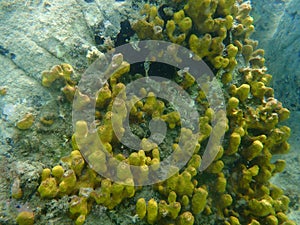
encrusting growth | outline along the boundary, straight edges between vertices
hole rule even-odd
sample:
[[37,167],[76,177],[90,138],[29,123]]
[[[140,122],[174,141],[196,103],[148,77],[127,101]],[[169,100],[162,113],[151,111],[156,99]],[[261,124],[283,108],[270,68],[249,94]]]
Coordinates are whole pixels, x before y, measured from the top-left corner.
[[[169,224],[182,225],[207,224],[208,219],[217,218],[212,224],[236,225],[240,224],[255,225],[294,225],[295,223],[287,218],[289,199],[280,188],[270,183],[270,179],[274,174],[284,171],[285,160],[270,161],[273,155],[287,153],[290,147],[287,141],[290,134],[290,128],[279,123],[289,118],[289,112],[274,96],[274,90],[268,86],[272,76],[266,73],[264,50],[256,48],[258,43],[249,37],[254,30],[253,19],[250,15],[251,7],[249,2],[229,0],[175,0],[170,3],[169,19],[162,18],[158,6],[147,4],[142,8],[140,19],[132,22],[132,27],[140,40],[152,39],[157,40],[164,40],[187,47],[192,51],[191,58],[196,61],[202,60],[210,66],[222,88],[226,103],[226,112],[217,112],[209,107],[204,90],[195,88],[197,81],[191,72],[174,72],[173,79],[188,93],[194,96],[194,104],[198,107],[200,116],[198,122],[199,134],[195,135],[192,130],[182,126],[182,114],[170,108],[167,102],[161,99],[152,91],[141,88],[138,95],[129,97],[126,93],[126,79],[132,76],[129,65],[121,55],[116,56],[117,63],[108,67],[116,69],[112,76],[97,94],[96,105],[97,133],[90,132],[86,121],[77,121],[72,140],[73,150],[70,155],[61,159],[64,164],[44,169],[41,175],[41,181],[38,191],[43,199],[59,198],[65,195],[71,196],[70,207],[70,216],[78,225],[83,224],[94,203],[113,209],[127,199],[133,200],[135,196],[143,187],[139,187],[153,172],[160,173],[161,161],[165,159],[167,153],[172,153],[175,162],[181,160],[192,139],[196,139],[196,143],[188,161],[183,168],[174,167],[164,173],[171,174],[168,179],[160,181],[152,186],[156,193],[155,197],[148,198],[144,196],[136,199],[134,215],[149,224]],[[72,68],[69,64],[61,64],[42,74],[42,84],[48,88],[59,79],[66,85],[62,90],[68,100],[72,101],[76,88],[76,82],[71,80]],[[144,127],[152,118],[166,122],[168,133],[181,134],[183,144],[179,145],[177,140],[167,144],[168,148],[163,148],[150,140],[145,134]],[[125,130],[124,123],[127,114],[135,132],[141,139],[140,149],[136,151],[121,147],[117,137],[123,138]],[[202,155],[209,137],[225,135],[222,144],[212,146],[217,153],[212,163],[203,171],[198,171],[202,163]],[[80,92],[78,109],[85,107],[92,99]],[[97,172],[103,175],[113,173],[121,182],[114,182],[104,176],[100,176]],[[79,151],[83,146],[87,151],[84,159]],[[99,149],[95,143],[95,138],[99,138],[102,144]],[[85,160],[96,163],[92,169]],[[112,119],[118,128],[113,130]],[[177,55],[173,57],[180,62],[181,57]],[[130,166],[135,166],[140,169],[133,171]],[[227,113],[225,119],[219,115]],[[218,123],[213,125],[214,117]]]

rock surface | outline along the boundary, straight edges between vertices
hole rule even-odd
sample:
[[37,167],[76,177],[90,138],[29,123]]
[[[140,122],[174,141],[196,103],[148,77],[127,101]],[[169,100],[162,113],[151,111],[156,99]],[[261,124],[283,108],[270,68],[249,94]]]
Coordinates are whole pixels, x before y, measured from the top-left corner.
[[[63,62],[73,65],[77,71],[83,71],[87,66],[86,54],[88,49],[95,45],[95,34],[105,37],[116,36],[120,28],[120,22],[128,15],[133,16],[130,1],[94,0],[10,0],[0,2],[0,87],[7,88],[7,93],[0,98],[0,224],[15,224],[14,218],[20,209],[28,208],[41,218],[35,224],[70,224],[71,220],[63,213],[67,211],[68,198],[41,203],[40,198],[34,194],[41,168],[58,162],[59,158],[70,152],[70,137],[72,133],[70,104],[61,101],[59,89],[48,89],[41,86],[41,72]],[[298,68],[300,47],[299,36],[300,2],[296,0],[286,1],[253,0],[254,14],[257,24],[257,31],[254,38],[261,40],[260,46],[266,50],[266,64],[273,75],[273,83],[276,95],[285,105],[300,110],[300,84],[299,80],[300,72]],[[285,189],[292,201],[291,219],[300,224],[300,214],[297,208],[300,194],[298,165],[300,160],[296,148],[299,144],[300,128],[298,122],[300,118],[299,113],[292,112],[289,124],[293,129],[291,141],[291,154],[284,156],[288,162],[285,172],[274,178],[275,182]],[[93,209],[86,222],[88,224],[96,224],[100,216],[104,224],[129,224],[134,219],[125,215],[126,209],[121,209],[122,213],[116,216],[115,212],[107,213],[102,207],[98,206]],[[24,117],[25,113],[32,113],[35,118],[34,124],[29,130],[21,131],[15,127],[15,123]],[[11,199],[11,186],[19,182],[23,189],[27,204],[22,200]],[[53,118],[54,124],[48,127],[39,122],[42,117],[48,117]],[[41,212],[47,208],[47,213]]]
[[287,161],[286,169],[283,173],[279,174],[273,178],[273,182],[284,189],[286,194],[290,197],[291,201],[290,205],[291,211],[288,216],[300,225],[300,214],[298,206],[299,204],[300,189],[299,154],[298,147],[300,144],[300,128],[299,124],[300,118],[300,72],[299,68],[300,58],[300,1],[296,0],[252,0],[253,10],[253,14],[255,21],[256,31],[252,38],[259,40],[260,47],[265,49],[266,55],[266,64],[269,72],[273,77],[272,85],[275,91],[275,95],[285,106],[291,110],[291,114],[290,118],[286,123],[292,130],[290,139],[291,149],[288,155],[279,156]]
[[[86,53],[95,44],[95,30],[97,35],[105,37],[109,36],[114,37],[119,33],[120,23],[130,11],[129,2],[120,2],[109,0],[104,1],[100,0],[91,1],[77,0],[12,0],[0,2],[0,90],[6,90],[6,94],[0,95],[0,220],[0,224],[15,224],[15,218],[19,211],[26,210],[32,210],[39,219],[34,224],[70,224],[71,221],[63,210],[67,212],[68,198],[55,201],[42,201],[36,194],[40,174],[43,167],[50,166],[58,162],[60,158],[71,151],[70,138],[72,134],[71,115],[71,105],[62,99],[59,88],[46,88],[41,85],[41,72],[61,63],[69,63],[78,71],[83,71],[87,66]],[[34,124],[27,130],[20,130],[15,126],[28,112],[34,116]],[[11,199],[12,192],[18,192],[18,187],[22,187],[22,199]],[[41,118],[49,118],[55,122],[50,127],[41,122]],[[108,217],[102,216],[105,224],[111,224]],[[100,211],[96,211],[95,218],[99,219]]]
[[275,0],[269,1],[263,0],[265,1],[253,0],[253,15],[255,19],[256,31],[253,37],[259,40],[260,44],[260,47],[264,48],[266,52],[266,64],[270,72],[273,76],[273,82],[272,84],[275,90],[275,94],[278,99],[283,102],[285,106],[292,110],[300,110],[300,72],[299,68],[300,58],[300,29],[299,25],[300,21],[300,1],[295,0],[279,1]]

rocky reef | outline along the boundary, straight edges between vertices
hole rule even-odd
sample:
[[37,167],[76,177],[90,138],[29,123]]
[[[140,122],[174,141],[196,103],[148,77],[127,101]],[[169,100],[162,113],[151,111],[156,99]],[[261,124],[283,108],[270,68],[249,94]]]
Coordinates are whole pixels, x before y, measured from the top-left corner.
[[[54,203],[61,206],[61,211],[74,221],[76,225],[89,224],[89,217],[95,215],[110,215],[110,224],[166,224],[170,225],[217,224],[232,225],[245,224],[296,225],[287,215],[290,200],[281,188],[271,183],[270,178],[284,170],[286,162],[279,158],[273,161],[274,155],[287,154],[291,146],[287,142],[291,132],[289,127],[282,124],[291,114],[274,96],[274,92],[270,85],[272,77],[265,66],[264,50],[258,47],[258,42],[250,38],[254,28],[250,2],[239,1],[207,0],[174,0],[156,4],[140,4],[140,14],[130,21],[133,33],[126,41],[147,40],[167,41],[171,44],[168,53],[172,53],[173,60],[180,62],[183,56],[176,52],[176,46],[183,46],[191,51],[190,59],[196,62],[205,62],[216,77],[226,104],[225,109],[217,111],[212,108],[207,100],[209,93],[217,102],[218,98],[207,86],[198,87],[196,78],[191,71],[167,67],[168,78],[181,87],[177,92],[185,91],[191,98],[200,116],[196,119],[199,133],[194,133],[192,129],[183,127],[182,114],[177,112],[172,105],[152,90],[140,88],[137,95],[128,96],[126,92],[127,86],[130,82],[147,77],[150,70],[152,76],[160,76],[164,67],[160,65],[161,69],[150,69],[163,54],[165,50],[156,55],[156,59],[151,59],[148,70],[144,63],[141,70],[127,62],[122,54],[113,54],[113,46],[106,46],[105,51],[112,53],[112,60],[105,71],[109,77],[94,99],[78,88],[82,71],[67,63],[61,63],[41,73],[41,85],[48,89],[60,92],[60,103],[71,110],[74,98],[73,110],[83,110],[94,101],[95,106],[94,125],[96,132],[92,132],[90,125],[85,119],[76,121],[73,134],[68,139],[69,144],[63,157],[56,157],[57,162],[46,165],[36,164],[33,197],[44,205],[42,210],[22,210],[16,218],[17,224],[31,224],[41,221],[45,211],[50,212]],[[166,139],[159,145],[151,141],[149,137],[150,120],[163,121],[167,126]],[[141,140],[138,151],[125,146],[120,141],[125,135],[125,120],[129,114],[130,128]],[[214,146],[216,152],[211,163],[205,167],[203,153],[210,138],[224,136],[223,142]],[[19,133],[28,132],[37,122],[34,114],[28,112],[14,124]],[[29,194],[22,189],[23,180],[14,179],[10,196],[15,200],[26,200]],[[174,162],[179,162],[188,152],[191,147],[193,151],[184,165],[180,167],[175,166],[166,171],[162,171],[163,162],[171,153],[174,157]],[[102,52],[94,48],[88,55],[87,64],[92,65],[99,60],[104,60]],[[39,123],[46,130],[58,123],[50,114],[40,118]],[[145,186],[146,181],[163,172],[168,173],[167,178]],[[121,212],[126,212],[127,219],[121,220]],[[212,82],[209,77],[204,77],[207,83]],[[95,139],[100,139],[101,147],[96,143]],[[169,84],[162,84],[161,90]],[[1,93],[6,94],[5,88]],[[57,208],[53,213],[58,214]]]

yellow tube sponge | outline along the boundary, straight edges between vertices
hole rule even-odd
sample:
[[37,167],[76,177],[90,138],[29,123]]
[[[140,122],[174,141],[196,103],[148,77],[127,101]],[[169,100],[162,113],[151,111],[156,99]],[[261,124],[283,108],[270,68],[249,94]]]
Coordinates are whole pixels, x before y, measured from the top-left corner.
[[116,94],[114,90],[115,87],[118,83],[118,79],[128,72],[130,71],[130,65],[128,62],[124,61],[123,62],[123,57],[120,53],[114,60],[114,58],[110,66],[113,67],[117,65],[120,65],[116,68],[113,68],[110,75],[110,85],[112,88],[113,92],[113,96],[116,96]]
[[191,18],[187,17],[186,17],[182,19],[178,24],[181,31],[185,33],[188,33],[192,27],[192,22]]
[[248,203],[249,209],[250,209],[250,213],[255,216],[263,217],[272,214],[274,214],[274,209],[271,203],[271,202],[266,199],[259,200],[255,199],[251,199]]
[[199,129],[200,133],[199,138],[199,143],[200,143],[209,137],[212,131],[212,128],[209,123],[209,117],[205,116],[199,118]]
[[268,225],[278,225],[278,218],[277,220],[276,216],[272,215],[267,216],[264,220],[264,223]]
[[193,0],[189,0],[187,4],[185,5],[184,9],[186,13],[190,16],[195,23],[196,28],[201,32],[210,32],[214,31],[214,21],[212,18],[212,16],[215,12],[217,8],[218,2],[219,1],[213,0],[207,0],[201,1]]
[[238,150],[238,148],[241,142],[241,137],[239,133],[233,132],[230,137],[229,141],[229,145],[228,148],[225,153],[228,155],[231,155],[237,152]]
[[72,86],[74,85],[67,84],[61,89],[64,94],[64,95],[69,102],[72,102],[74,98],[74,96],[76,92],[76,87]]
[[156,143],[151,141],[150,139],[144,138],[141,140],[140,147],[143,149],[141,150],[148,151],[152,150],[156,148],[157,148],[157,144]]
[[192,52],[193,52],[201,59],[204,57],[209,55],[210,53],[210,47],[212,42],[212,38],[210,34],[206,34],[202,37],[200,38],[195,35],[196,34],[191,34],[190,38],[189,39],[189,45]]
[[90,195],[96,202],[98,204],[102,204],[106,206],[108,206],[111,202],[111,189],[112,185],[110,180],[108,179],[103,179],[101,182],[101,186],[92,191]]
[[146,213],[146,202],[144,198],[140,198],[140,200],[139,198],[136,204],[136,213],[140,219],[143,219],[145,217]]
[[99,150],[100,151],[95,151],[93,152],[87,157],[89,162],[92,163],[93,163],[94,167],[93,168],[94,170],[100,173],[105,173],[107,170],[107,164],[106,166],[107,161],[106,159],[106,155],[103,151]]
[[208,192],[204,189],[200,187],[196,189],[195,188],[191,203],[192,205],[192,210],[193,214],[197,214],[196,215],[202,212],[204,209],[205,208],[208,194]]
[[178,225],[192,225],[194,224],[194,220],[195,220],[193,215],[192,213],[187,211],[187,212],[182,213],[179,217],[178,221]]
[[176,125],[180,125],[180,114],[178,112],[174,111],[172,112],[171,112],[167,114],[161,116],[161,119],[168,123],[169,124],[169,128],[174,129]]
[[234,7],[236,7],[235,4],[236,1],[234,0],[219,0],[217,11],[220,14],[224,16],[225,15],[234,14],[234,11],[238,10]]
[[[227,181],[225,177],[223,176],[225,175],[222,175],[218,177],[215,185],[215,190],[219,193],[224,193],[226,189]],[[223,174],[222,172],[221,174]]]
[[286,214],[282,212],[278,212],[277,214],[276,212],[276,216],[279,222],[279,224],[284,224],[282,223],[288,220],[288,218]]
[[143,40],[147,38],[152,37],[154,32],[153,31],[153,25],[148,22],[144,20],[138,20],[132,27],[135,32],[137,32],[139,39]]
[[176,192],[172,191],[171,191],[168,196],[168,202],[171,203],[172,202],[176,202],[176,198],[177,198]]
[[253,46],[248,44],[249,45],[245,44],[247,45],[243,45],[242,48],[242,54],[246,63],[248,63],[253,52]]
[[180,213],[181,208],[181,204],[178,202],[171,202],[168,206],[168,215],[171,219],[175,219],[177,218],[179,213]]
[[16,218],[16,223],[17,221],[18,225],[33,225],[34,223],[34,213],[29,211],[23,211],[19,213]]
[[288,220],[283,223],[281,224],[284,225],[296,225],[296,223],[294,221]]
[[187,195],[183,195],[181,199],[181,203],[184,208],[188,207],[190,203],[190,200],[188,196]]
[[21,130],[26,130],[30,128],[33,124],[35,120],[34,115],[31,113],[27,113],[21,120],[16,123],[16,127]]
[[192,182],[192,177],[190,173],[189,172],[185,170],[183,173],[178,176],[177,181],[176,187],[174,191],[180,196],[185,195],[191,196],[193,193],[194,188],[194,184]]
[[219,204],[218,205],[219,209],[223,210],[225,208],[231,205],[233,201],[233,200],[230,194],[222,194],[219,200]]
[[7,92],[8,88],[4,86],[0,86],[0,96],[3,96],[7,94]]
[[84,224],[85,218],[89,211],[86,197],[83,197],[73,196],[70,203],[69,202],[70,207],[70,211],[71,215],[75,217],[76,218],[75,223],[75,225],[80,225]]
[[290,111],[289,110],[285,108],[282,108],[278,111],[279,115],[279,121],[283,121],[289,118],[290,114]]
[[289,207],[290,200],[287,196],[283,195],[281,197],[273,201],[274,210],[277,212],[281,211],[284,212],[288,210],[288,205]]
[[50,71],[43,71],[42,74],[42,85],[46,87],[50,87],[53,82],[57,79],[62,78],[67,82],[71,82],[71,78],[70,77],[73,72],[73,69],[71,65],[67,64],[60,64],[62,65],[57,65],[53,67],[52,67]]
[[128,198],[130,198],[134,196],[135,194],[135,186],[134,186],[135,184],[133,178],[127,178],[124,183],[125,187],[125,194],[124,196]]
[[48,168],[44,168],[46,169],[43,169],[41,176],[41,180],[43,181],[49,178],[50,178],[51,172],[52,171]]
[[250,146],[242,151],[242,155],[249,161],[253,160],[253,159],[259,155],[263,148],[263,144],[258,140],[255,140]]
[[111,143],[113,138],[114,132],[113,134],[113,129],[112,124],[105,124],[98,127],[98,134],[100,138],[103,143]]
[[158,39],[162,39],[163,35],[162,34],[162,27],[164,26],[164,22],[158,15],[157,7],[156,6],[152,6],[152,8],[149,4],[145,4],[144,8],[141,12],[141,14],[143,14],[147,16],[143,19],[141,19],[136,22],[132,25],[132,29],[136,32],[139,38],[139,39],[143,40],[148,38],[151,39],[157,40]]
[[117,176],[120,180],[124,181],[129,178],[132,178],[132,174],[130,168],[130,167],[127,163],[123,162],[121,162],[117,167]]
[[88,95],[84,94],[79,91],[78,90],[76,97],[77,98],[75,102],[77,103],[75,104],[73,104],[73,106],[76,110],[80,110],[87,106],[91,101]]
[[75,187],[76,183],[76,176],[74,171],[72,170],[67,170],[64,174],[60,183],[59,184],[59,193],[61,196],[64,195],[68,195],[72,193]]
[[149,200],[147,206],[147,221],[149,224],[153,224],[157,221],[158,211],[158,205],[156,201],[153,198]]
[[[180,44],[181,43],[186,39],[186,34],[191,30],[192,26],[192,22],[191,18],[187,17],[186,18],[183,10],[181,10],[179,11],[174,13],[173,18],[173,20],[168,20],[166,26],[166,32],[170,40],[174,43]],[[177,35],[173,35],[176,34],[179,27],[180,33]]]
[[276,160],[275,164],[275,168],[273,172],[274,173],[280,173],[284,170],[286,165],[286,161],[284,160],[279,159],[277,160]]
[[52,176],[54,176],[59,182],[62,177],[64,173],[64,170],[62,166],[58,165],[52,168],[52,173],[51,171]]
[[139,172],[137,178],[136,176],[137,180],[138,185],[139,184],[143,184],[143,182],[148,180],[149,168],[147,165],[143,165],[139,167]]
[[168,199],[169,205],[165,200],[161,200],[158,205],[159,218],[160,217],[162,217],[163,218],[168,216],[169,217],[172,219],[176,219],[177,218],[179,213],[181,209],[181,204],[178,202],[176,202],[176,193],[174,192],[170,192]]
[[253,96],[262,100],[264,99],[265,95],[272,96],[273,94],[273,89],[269,87],[266,87],[264,83],[263,82],[259,82],[255,81],[251,83],[251,92]]
[[179,11],[174,13],[173,16],[173,18],[174,22],[178,24],[183,18],[184,20],[185,16],[184,10],[179,10]]
[[151,115],[154,111],[156,107],[157,101],[157,99],[154,93],[153,92],[149,92],[144,105],[143,108],[143,112],[144,110],[147,114]]
[[191,166],[197,169],[200,167],[201,161],[201,156],[197,154],[194,154],[191,158],[188,163],[188,166]]
[[168,211],[168,205],[166,201],[164,200],[160,200],[158,204],[158,214],[159,218],[162,218],[167,217],[169,212]]
[[238,98],[234,97],[231,97],[228,101],[226,111],[227,109],[228,114],[231,116],[233,116],[237,114],[238,111],[237,107],[238,109],[239,102]]
[[86,217],[87,216],[82,214],[80,215],[79,215],[75,221],[75,225],[83,225],[85,221]]
[[140,155],[139,157],[138,153],[134,152],[130,154],[128,158],[128,160],[127,160],[130,165],[139,166],[141,164]]
[[184,72],[182,84],[181,82],[181,86],[185,89],[189,88],[190,87],[195,83],[195,79],[194,76],[193,76],[189,73],[188,72]]
[[74,171],[77,176],[80,176],[82,170],[85,164],[85,162],[79,150],[73,150],[70,155],[66,157],[63,157],[62,160],[63,162],[67,163],[70,168]]
[[238,218],[234,216],[231,216],[229,217],[230,225],[241,225]]
[[61,68],[60,66],[54,66],[56,67],[52,67],[51,71],[43,71],[42,74],[42,85],[46,87],[50,87],[53,82],[57,79],[58,79],[59,75],[59,70],[60,72]]
[[232,87],[232,91],[235,96],[237,96],[238,99],[242,102],[243,102],[247,99],[250,92],[250,86],[247,84],[242,84],[241,86],[237,88],[234,84]]
[[221,172],[224,166],[224,165],[223,161],[219,160],[216,161],[210,164],[206,171],[209,173],[217,174]]
[[75,131],[74,135],[76,139],[79,138],[77,139],[81,139],[86,137],[88,133],[88,127],[86,122],[82,120],[78,121],[77,121],[75,125]]
[[56,197],[56,196],[58,192],[58,188],[57,183],[55,178],[48,178],[44,180],[43,180],[38,188],[38,191],[41,197],[44,198],[52,198]]
[[70,203],[69,202],[70,208],[70,213],[73,215],[82,215],[80,214],[86,215],[88,212],[87,203],[87,199],[85,197],[73,196]]
[[211,61],[213,65],[216,69],[225,68],[227,67],[229,63],[229,59],[227,58],[225,58],[221,56],[217,56],[213,58],[212,59]]
[[125,187],[125,185],[118,183],[113,183],[111,186],[111,188],[110,193],[111,191],[110,198],[110,203],[106,206],[110,209],[112,209],[122,202],[123,199],[126,198],[126,195],[124,191]]
[[252,219],[250,223],[247,225],[260,225],[260,224],[257,220],[253,219]]
[[112,94],[108,84],[105,85],[99,90],[98,95],[96,102],[96,107],[99,107],[100,109],[104,107],[108,103],[112,96]]
[[227,54],[228,58],[235,58],[238,52],[238,47],[234,46],[233,44],[230,44],[226,46]]

